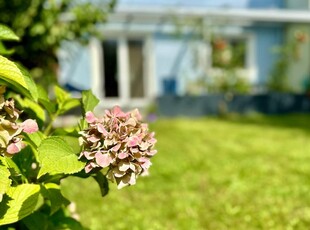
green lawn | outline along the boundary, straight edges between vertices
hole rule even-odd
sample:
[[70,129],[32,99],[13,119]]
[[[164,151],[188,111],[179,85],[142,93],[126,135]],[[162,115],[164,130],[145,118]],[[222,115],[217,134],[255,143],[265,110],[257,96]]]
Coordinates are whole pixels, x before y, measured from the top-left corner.
[[273,117],[258,116],[245,118],[237,117],[226,119],[207,118],[197,119],[162,119],[151,125],[152,129],[156,131],[158,141],[157,146],[159,153],[154,157],[150,176],[138,179],[137,185],[117,191],[115,184],[110,184],[110,194],[104,198],[100,197],[99,189],[93,181],[75,178],[63,182],[64,194],[75,201],[82,221],[85,226],[93,230],[112,229],[181,229],[188,230],[209,229],[213,230],[230,229],[242,230],[255,229],[310,229],[310,115],[289,115],[291,116]]

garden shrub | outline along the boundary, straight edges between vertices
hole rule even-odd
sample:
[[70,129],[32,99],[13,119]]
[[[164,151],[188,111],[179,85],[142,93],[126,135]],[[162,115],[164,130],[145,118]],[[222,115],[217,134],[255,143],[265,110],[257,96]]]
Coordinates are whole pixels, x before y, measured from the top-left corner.
[[[0,54],[0,195],[0,227],[12,229],[83,229],[82,225],[72,217],[67,207],[71,203],[61,193],[61,180],[72,176],[84,178],[93,177],[100,187],[101,195],[105,196],[108,192],[109,181],[116,182],[119,188],[135,184],[138,175],[146,175],[151,164],[150,159],[157,152],[153,148],[156,141],[154,133],[149,132],[147,123],[142,123],[139,111],[124,112],[117,106],[110,110],[106,110],[102,118],[97,118],[92,111],[100,101],[89,91],[83,91],[81,99],[72,98],[69,93],[58,86],[54,87],[55,100],[51,100],[45,90],[34,82],[25,69]],[[53,123],[57,117],[78,106],[82,108],[83,115],[74,130],[58,129],[57,133],[53,128]],[[0,40],[18,40],[17,36],[6,26],[0,25]]]

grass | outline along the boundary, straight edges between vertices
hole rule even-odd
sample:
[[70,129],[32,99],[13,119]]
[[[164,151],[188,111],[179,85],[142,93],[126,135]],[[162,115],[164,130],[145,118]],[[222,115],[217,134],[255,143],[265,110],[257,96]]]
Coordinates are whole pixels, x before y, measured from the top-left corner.
[[242,230],[247,229],[309,229],[310,219],[310,115],[290,115],[279,117],[267,117],[263,116],[245,117],[234,117],[227,119],[206,118],[198,119],[162,119],[151,125],[152,129],[156,131],[158,142],[157,147],[159,152],[153,159],[153,164],[150,177],[139,178],[137,185],[117,191],[115,184],[110,184],[110,194],[104,198],[100,197],[99,187],[91,180],[71,179],[63,183],[64,194],[76,202],[82,223],[87,227],[93,230],[100,229],[186,229],[209,229],[213,230],[230,229]]

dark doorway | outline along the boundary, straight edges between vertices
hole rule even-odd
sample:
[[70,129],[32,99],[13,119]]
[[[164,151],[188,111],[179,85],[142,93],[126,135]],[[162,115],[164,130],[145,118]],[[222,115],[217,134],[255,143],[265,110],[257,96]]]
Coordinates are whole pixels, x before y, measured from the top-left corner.
[[119,83],[118,72],[117,47],[117,41],[115,40],[106,40],[102,42],[103,54],[104,75],[104,84],[103,86],[105,94],[104,96],[107,97],[119,97]]

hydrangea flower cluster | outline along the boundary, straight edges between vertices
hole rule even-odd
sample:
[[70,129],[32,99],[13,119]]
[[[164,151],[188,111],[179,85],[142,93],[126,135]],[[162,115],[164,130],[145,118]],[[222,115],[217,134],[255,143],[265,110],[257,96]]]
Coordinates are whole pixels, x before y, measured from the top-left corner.
[[23,132],[30,133],[38,131],[38,126],[35,120],[28,119],[21,123],[17,123],[19,116],[22,112],[15,108],[15,104],[13,99],[4,100],[4,96],[5,88],[4,86],[0,86],[0,155],[11,156],[19,152],[25,145],[22,141],[23,136],[20,134]]
[[85,117],[88,124],[88,128],[80,132],[80,145],[83,146],[83,150],[80,155],[80,158],[85,158],[88,162],[85,168],[85,172],[88,173],[95,168],[108,168],[107,178],[117,183],[119,189],[128,185],[132,185],[136,183],[136,179],[138,175],[147,175],[149,167],[151,166],[150,158],[158,152],[153,149],[156,140],[154,137],[154,132],[149,132],[147,123],[141,123],[141,115],[137,109],[131,112],[125,113],[117,105],[111,110],[106,110],[104,116],[100,119],[94,116],[92,112],[87,112]]

